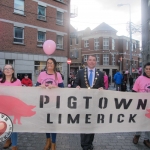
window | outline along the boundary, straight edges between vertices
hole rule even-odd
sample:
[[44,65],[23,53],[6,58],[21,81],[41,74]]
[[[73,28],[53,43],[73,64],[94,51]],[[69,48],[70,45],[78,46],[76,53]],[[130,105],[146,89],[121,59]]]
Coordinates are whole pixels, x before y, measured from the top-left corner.
[[109,65],[109,54],[103,54],[103,65]]
[[63,13],[58,11],[57,12],[57,18],[56,16],[57,20],[56,18],[56,24],[61,25],[63,25]]
[[100,54],[96,54],[96,60],[98,64],[100,62],[99,55]]
[[84,48],[89,47],[89,45],[88,40],[85,40],[84,43],[84,47],[86,47]]
[[136,48],[139,48],[139,41],[136,41]]
[[109,38],[104,38],[103,41],[103,49],[105,50],[109,50]]
[[78,45],[79,44],[78,39],[78,37],[76,37],[75,40],[76,45]]
[[37,18],[41,20],[46,20],[46,8],[43,6],[38,5],[38,14]]
[[148,0],[148,6],[150,6],[150,0]]
[[70,36],[70,45],[72,45],[72,38]]
[[88,56],[86,55],[84,55],[84,62],[88,62],[87,61]]
[[128,41],[126,41],[126,50],[128,50]]
[[74,50],[73,53],[73,58],[77,59],[79,57],[79,53],[78,50]]
[[13,66],[14,67],[15,62],[14,64],[15,61],[10,59],[6,59],[5,62],[5,64],[9,64]]
[[99,39],[94,39],[94,50],[98,50],[99,48]]
[[14,42],[17,43],[24,43],[24,29],[19,27],[14,27]]
[[63,49],[63,36],[59,35],[57,35],[57,49]]
[[115,50],[115,41],[116,40],[112,39],[112,50]]
[[57,0],[55,1],[63,2],[63,0]]
[[78,58],[79,56],[79,51],[77,50],[75,51],[74,52],[75,58]]
[[38,31],[38,35],[37,44],[38,46],[42,46],[46,39],[45,36],[46,35],[45,32]]
[[115,56],[112,56],[112,65],[115,65]]
[[34,61],[34,67],[35,75],[39,75],[41,71],[43,71],[45,69],[46,63],[45,61]]
[[133,44],[133,50],[137,49],[136,48],[136,44],[134,42]]
[[24,0],[14,0],[14,12],[20,14],[24,15]]

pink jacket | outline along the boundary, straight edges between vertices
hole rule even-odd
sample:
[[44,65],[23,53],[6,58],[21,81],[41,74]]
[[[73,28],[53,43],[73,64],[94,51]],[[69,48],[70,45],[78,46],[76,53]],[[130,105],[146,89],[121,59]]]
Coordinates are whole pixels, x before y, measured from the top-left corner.
[[104,75],[104,85],[106,90],[108,90],[108,76],[106,75]]

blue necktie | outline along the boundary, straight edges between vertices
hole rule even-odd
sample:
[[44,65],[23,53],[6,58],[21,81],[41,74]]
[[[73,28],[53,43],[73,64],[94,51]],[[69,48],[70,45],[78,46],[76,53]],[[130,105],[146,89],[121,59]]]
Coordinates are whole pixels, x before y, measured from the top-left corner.
[[93,70],[90,70],[89,81],[90,87],[92,87],[93,74]]

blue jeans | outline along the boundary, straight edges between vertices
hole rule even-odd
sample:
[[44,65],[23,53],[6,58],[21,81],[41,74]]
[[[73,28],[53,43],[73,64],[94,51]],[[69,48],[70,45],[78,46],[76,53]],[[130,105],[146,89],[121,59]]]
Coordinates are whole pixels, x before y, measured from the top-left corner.
[[121,84],[116,84],[116,91],[121,91]]
[[16,146],[17,144],[17,133],[16,132],[12,132],[11,137],[10,136],[11,140],[12,146]]
[[56,143],[56,135],[58,134],[54,133],[46,133],[46,138],[51,138],[52,142],[52,143]]

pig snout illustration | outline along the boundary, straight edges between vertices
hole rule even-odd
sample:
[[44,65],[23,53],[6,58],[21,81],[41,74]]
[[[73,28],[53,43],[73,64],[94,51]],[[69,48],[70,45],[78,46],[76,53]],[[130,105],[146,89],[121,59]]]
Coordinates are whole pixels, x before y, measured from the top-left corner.
[[31,110],[34,108],[35,108],[35,106],[29,105],[28,105],[19,99],[11,96],[0,95],[0,112],[1,112],[9,116],[14,116],[13,124],[14,123],[15,125],[18,120],[18,124],[21,124],[21,117],[30,117],[36,114],[36,112]]

